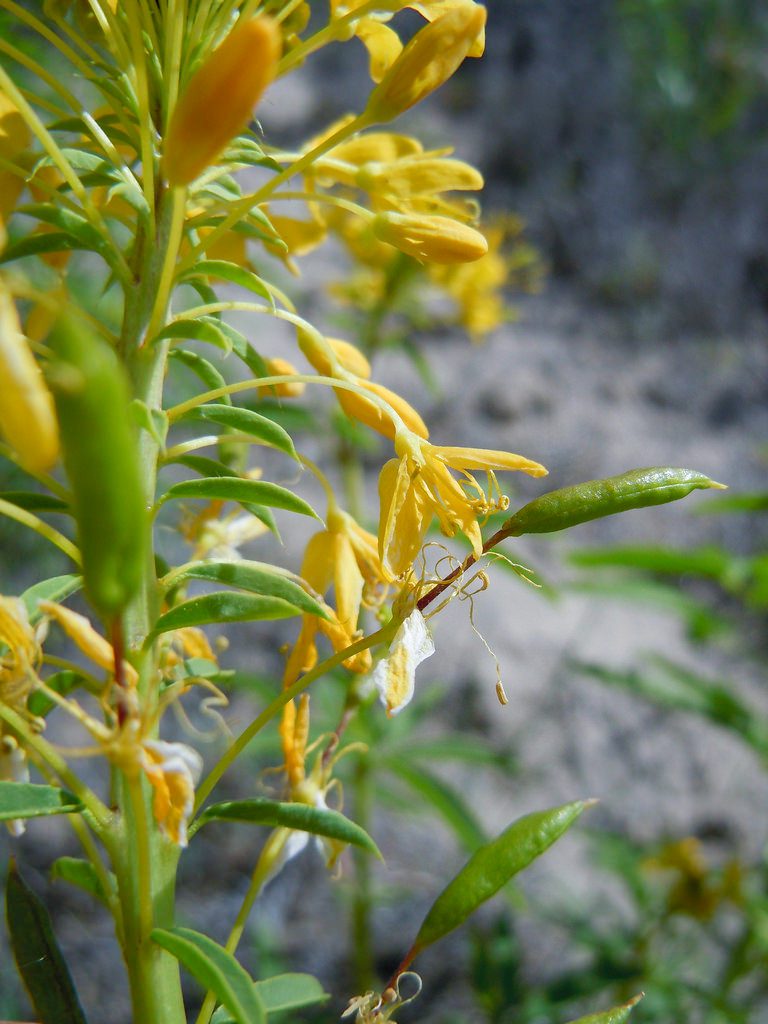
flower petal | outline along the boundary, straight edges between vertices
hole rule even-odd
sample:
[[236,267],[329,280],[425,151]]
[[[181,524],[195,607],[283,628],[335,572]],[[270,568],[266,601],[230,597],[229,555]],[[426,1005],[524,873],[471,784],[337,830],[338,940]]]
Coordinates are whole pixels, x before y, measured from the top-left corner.
[[402,622],[397,631],[387,656],[377,663],[370,675],[373,684],[379,692],[381,700],[390,716],[399,712],[409,703],[413,694],[416,668],[421,662],[434,653],[435,647],[428,627],[423,615],[417,608]]

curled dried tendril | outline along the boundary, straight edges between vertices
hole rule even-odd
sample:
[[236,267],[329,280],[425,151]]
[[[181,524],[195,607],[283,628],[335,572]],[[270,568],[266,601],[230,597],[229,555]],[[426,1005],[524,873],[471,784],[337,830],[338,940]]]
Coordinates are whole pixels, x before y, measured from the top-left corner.
[[[353,997],[342,1015],[342,1019],[350,1017],[355,1014],[353,1024],[382,1024],[387,1021],[391,1024],[398,1024],[391,1015],[417,998],[422,988],[422,982],[420,976],[414,972],[408,971],[398,976],[394,987],[387,988],[380,994],[370,991],[361,996]],[[412,994],[405,996],[400,992],[401,984],[405,979],[415,984],[415,990]]]

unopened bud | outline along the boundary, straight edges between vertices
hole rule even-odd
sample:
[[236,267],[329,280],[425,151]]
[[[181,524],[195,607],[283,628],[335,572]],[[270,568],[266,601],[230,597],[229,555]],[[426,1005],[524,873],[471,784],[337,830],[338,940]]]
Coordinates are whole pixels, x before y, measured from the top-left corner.
[[246,126],[261,95],[274,78],[281,50],[281,35],[277,23],[265,16],[239,23],[193,76],[173,112],[165,145],[164,174],[171,185],[185,185],[193,180],[214,161],[231,140]]
[[373,229],[376,237],[418,260],[439,264],[451,264],[472,262],[484,256],[488,250],[487,240],[480,232],[452,218],[440,216],[419,216],[388,212],[377,215],[373,221]]
[[413,37],[371,93],[366,110],[367,117],[373,122],[387,122],[419,102],[449,79],[472,50],[485,25],[487,12],[483,6],[467,4],[450,11],[424,27]]

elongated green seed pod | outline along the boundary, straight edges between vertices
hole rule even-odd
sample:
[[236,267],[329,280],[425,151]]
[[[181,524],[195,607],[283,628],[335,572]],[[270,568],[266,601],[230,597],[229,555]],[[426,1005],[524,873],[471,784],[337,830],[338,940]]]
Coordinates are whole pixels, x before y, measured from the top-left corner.
[[59,421],[64,463],[72,489],[86,591],[96,611],[108,618],[120,613],[138,590],[142,577],[148,519],[144,507],[136,439],[129,407],[130,397],[127,375],[114,352],[83,320],[66,313],[58,320],[47,342],[51,350],[50,381]]
[[595,519],[634,509],[671,502],[685,497],[693,490],[726,487],[695,471],[681,468],[663,467],[650,467],[634,470],[618,476],[590,481],[553,491],[538,498],[521,508],[503,524],[502,531],[508,536],[520,536],[524,534],[556,532]]

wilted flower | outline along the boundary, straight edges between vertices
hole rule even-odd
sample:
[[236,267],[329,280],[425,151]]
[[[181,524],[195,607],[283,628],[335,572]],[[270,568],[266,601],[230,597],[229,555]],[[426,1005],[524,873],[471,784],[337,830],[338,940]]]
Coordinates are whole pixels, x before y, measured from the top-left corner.
[[153,814],[161,829],[171,841],[181,847],[187,846],[187,827],[194,805],[194,788],[202,773],[203,761],[197,751],[185,744],[146,739],[141,746],[141,765],[154,791]]
[[387,653],[381,660],[376,663],[369,676],[370,680],[377,690],[389,716],[396,714],[410,702],[414,692],[415,670],[420,663],[434,653],[435,649],[429,628],[424,617],[417,607],[401,622]]

